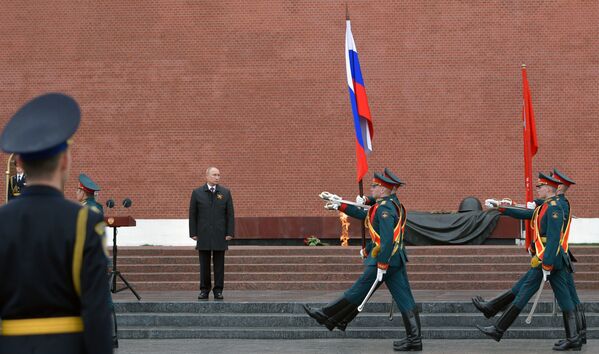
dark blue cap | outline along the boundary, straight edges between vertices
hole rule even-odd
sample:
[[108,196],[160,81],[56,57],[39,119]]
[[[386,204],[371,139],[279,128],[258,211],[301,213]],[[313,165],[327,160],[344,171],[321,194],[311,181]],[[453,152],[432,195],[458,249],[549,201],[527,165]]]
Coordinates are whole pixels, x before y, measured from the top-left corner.
[[79,178],[80,188],[84,189],[86,192],[91,193],[101,190],[99,186],[90,178],[86,175],[82,173],[82,174],[79,175]]
[[556,188],[563,183],[554,178],[549,176],[542,173],[539,173],[538,177],[538,181],[537,184],[540,185],[549,185],[555,188]]
[[12,117],[5,127],[0,136],[0,148],[5,152],[19,154],[23,160],[37,160],[51,157],[65,150],[68,146],[67,140],[77,131],[80,120],[80,107],[74,99],[66,95],[58,93],[50,93],[35,98],[20,108]]
[[401,186],[406,184],[400,180],[402,179],[399,178],[387,168],[385,168],[384,171],[384,175],[395,182],[398,186]]
[[374,183],[380,184],[381,185],[389,189],[391,189],[396,186],[398,186],[398,184],[394,181],[389,178],[384,176],[384,175],[378,173],[374,173],[374,180],[373,178]]
[[553,177],[556,179],[560,180],[564,185],[568,186],[576,184],[572,179],[567,176],[562,172],[554,168],[552,176]]

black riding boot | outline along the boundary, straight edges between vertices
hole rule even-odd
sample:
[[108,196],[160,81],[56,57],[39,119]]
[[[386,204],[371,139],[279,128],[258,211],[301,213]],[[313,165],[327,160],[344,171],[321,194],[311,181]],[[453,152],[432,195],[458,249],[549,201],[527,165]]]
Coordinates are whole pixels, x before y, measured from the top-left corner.
[[499,319],[496,325],[484,327],[477,325],[476,326],[480,331],[494,339],[498,342],[500,341],[504,333],[511,325],[518,316],[521,310],[512,304],[508,308],[502,315]]
[[577,329],[576,318],[574,311],[570,311],[568,312],[563,312],[563,316],[566,335],[566,340],[557,345],[553,346],[553,350],[558,351],[565,351],[572,350],[577,351],[581,350],[582,345],[581,340],[578,334]]
[[321,325],[325,325],[328,330],[332,331],[338,323],[331,319],[349,305],[353,305],[343,297],[342,297],[337,300],[321,308],[314,308],[314,309],[309,306],[304,304],[303,307],[306,312],[309,316],[313,318]]
[[402,316],[407,336],[406,340],[402,343],[401,341],[394,342],[393,350],[398,351],[422,351],[422,341],[419,315],[416,307],[413,310],[406,313],[402,313]]
[[[336,327],[342,331],[346,331],[345,330],[347,326],[359,313],[357,309],[358,305],[351,305],[353,306],[349,306],[345,309],[340,314],[344,315],[342,319],[338,321]],[[341,316],[338,317],[341,318]]]
[[508,292],[503,293],[492,299],[488,301],[484,301],[484,299],[479,296],[472,298],[472,302],[477,309],[484,314],[485,318],[490,318],[494,316],[499,312],[505,309],[515,298],[515,294],[510,290],[506,291]]
[[[576,329],[581,341],[581,344],[586,344],[586,319],[583,319],[584,313],[584,309],[582,304],[577,304],[574,310],[575,314],[576,325]],[[561,346],[568,339],[561,339],[554,344],[554,346]]]
[[[393,342],[394,347],[399,347],[403,345],[407,342],[409,334],[406,328],[406,337],[399,340]],[[414,311],[416,315],[416,319],[418,328],[421,332],[421,324],[419,315],[417,307],[416,309],[415,307]],[[404,313],[401,314],[405,324],[406,318],[403,317],[407,315]]]

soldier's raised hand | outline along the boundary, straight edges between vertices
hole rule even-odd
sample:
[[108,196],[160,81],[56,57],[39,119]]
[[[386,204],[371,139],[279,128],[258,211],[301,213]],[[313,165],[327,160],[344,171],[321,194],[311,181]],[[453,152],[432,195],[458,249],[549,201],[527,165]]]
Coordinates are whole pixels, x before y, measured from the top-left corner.
[[485,206],[488,208],[497,208],[499,205],[499,201],[498,201],[494,199],[486,199],[485,202]]
[[327,202],[324,207],[325,209],[330,210],[338,210],[340,206],[340,203],[338,202]]
[[335,194],[333,194],[329,192],[323,191],[323,192],[319,194],[319,197],[325,200],[332,201],[339,201],[343,199],[339,196]]
[[365,204],[366,198],[362,196],[358,195],[357,197],[356,195],[356,203],[361,204]]

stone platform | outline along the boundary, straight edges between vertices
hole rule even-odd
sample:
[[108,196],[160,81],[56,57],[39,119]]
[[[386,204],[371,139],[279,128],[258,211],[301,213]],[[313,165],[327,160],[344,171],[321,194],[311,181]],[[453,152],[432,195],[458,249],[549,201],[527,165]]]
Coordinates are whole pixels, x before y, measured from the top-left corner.
[[[197,301],[197,292],[178,291],[174,292],[141,292],[142,301],[137,301],[130,292],[117,293],[114,297],[117,307],[120,339],[133,339],[314,339],[355,338],[390,339],[402,336],[403,328],[401,317],[396,308],[394,321],[389,321],[390,295],[386,289],[379,289],[361,314],[348,326],[346,332],[336,330],[332,332],[319,325],[304,313],[301,304],[306,303],[318,306],[336,298],[341,293],[337,291],[224,291],[225,301]],[[476,294],[488,297],[495,295],[495,291],[428,291],[413,292],[421,312],[423,337],[427,339],[484,339],[483,335],[475,328],[475,324],[488,325],[496,319],[488,320],[474,309],[469,300],[471,296]],[[564,335],[561,313],[552,316],[551,291],[548,287],[544,292],[531,325],[526,325],[524,321],[530,306],[525,309],[505,337],[509,339],[526,338],[547,339],[560,338]],[[580,295],[586,306],[590,338],[599,338],[599,292],[582,290]]]
[[[322,247],[282,246],[232,246],[227,253],[225,264],[225,287],[229,290],[263,291],[268,290],[307,290],[324,291],[343,290],[349,288],[362,272],[363,266],[358,254],[359,247],[326,246]],[[528,268],[530,258],[521,246],[407,246],[409,260],[408,272],[412,288],[420,290],[450,290],[505,289],[511,286]],[[118,268],[138,291],[196,291],[199,287],[199,269],[197,252],[191,247],[120,247],[118,251]],[[599,246],[577,246],[572,248],[578,260],[576,277],[577,289],[599,289]]]

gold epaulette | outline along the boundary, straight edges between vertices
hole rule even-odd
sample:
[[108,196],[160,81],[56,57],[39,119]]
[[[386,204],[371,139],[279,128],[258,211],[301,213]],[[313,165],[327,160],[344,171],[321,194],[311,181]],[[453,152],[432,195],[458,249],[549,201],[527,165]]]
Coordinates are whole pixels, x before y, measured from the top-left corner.
[[550,203],[551,206],[556,206],[557,204],[555,200],[552,200]]

